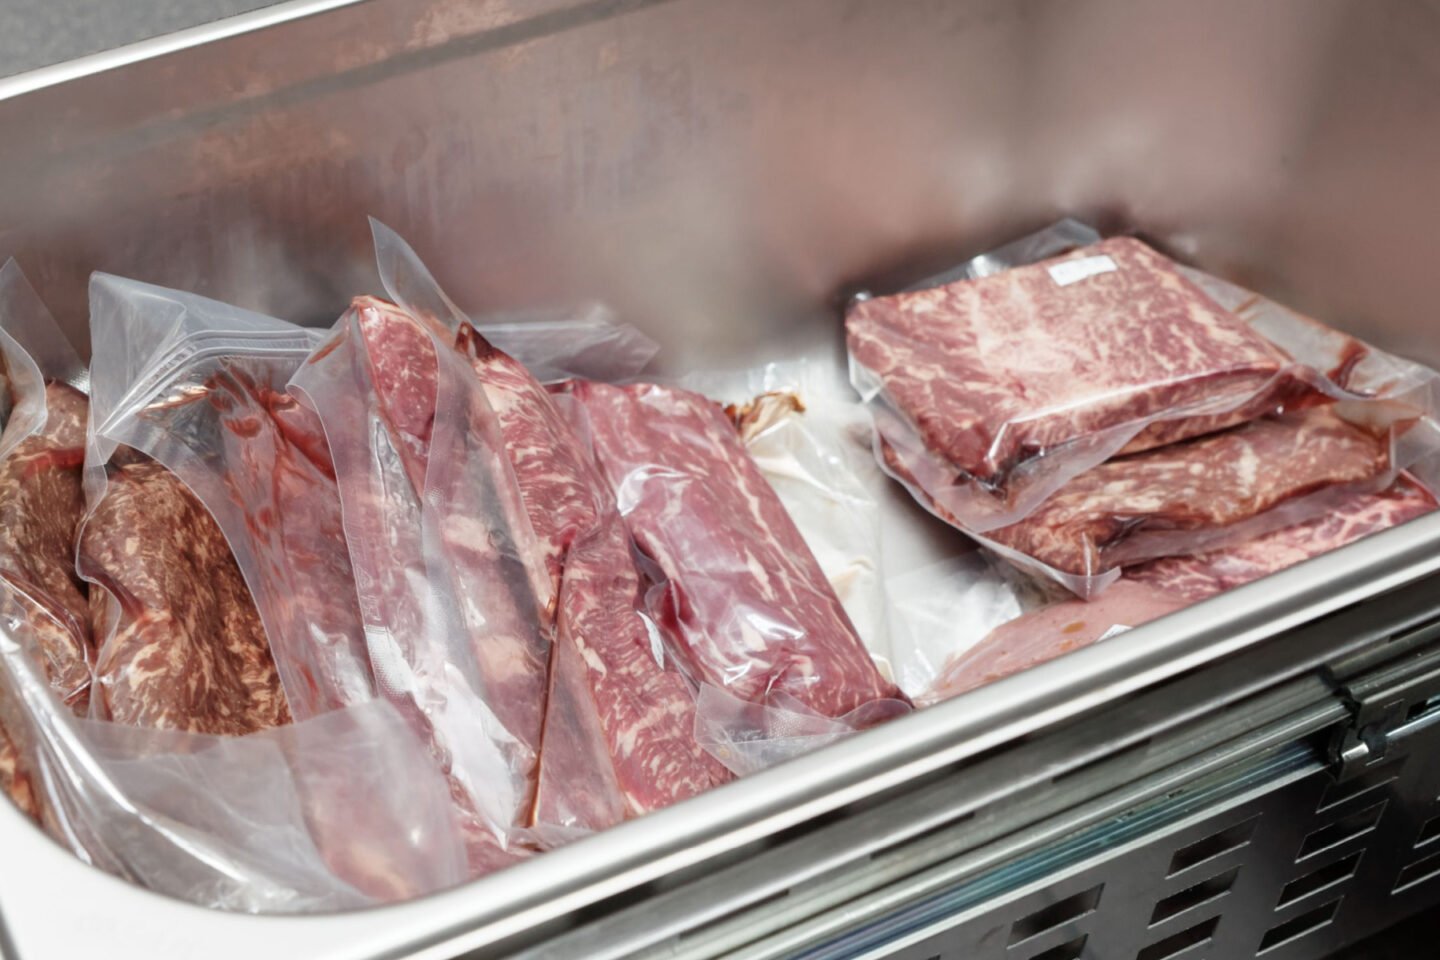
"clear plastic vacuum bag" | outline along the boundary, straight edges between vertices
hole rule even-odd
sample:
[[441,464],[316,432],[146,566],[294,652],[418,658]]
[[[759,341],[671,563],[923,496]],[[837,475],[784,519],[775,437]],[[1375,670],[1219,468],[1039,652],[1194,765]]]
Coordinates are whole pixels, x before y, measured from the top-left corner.
[[36,657],[57,696],[82,713],[87,709],[91,680],[91,636],[86,587],[74,572],[73,557],[76,529],[84,510],[81,476],[88,405],[85,368],[13,260],[0,269],[0,362],[3,366],[3,431],[0,435],[0,579],[26,613]]
[[1381,402],[1352,401],[1254,421],[1232,429],[1105,462],[1074,478],[1024,520],[976,538],[1019,568],[1054,580],[1082,598],[1092,598],[1120,577],[1123,568],[1161,557],[1202,553],[1322,516],[1354,495],[1388,489],[1402,470],[1440,447],[1440,434],[1431,420],[1387,420],[1410,412]]
[[323,422],[334,463],[371,666],[379,692],[396,705],[430,744],[476,834],[470,852],[480,870],[492,856],[486,844],[511,845],[515,830],[526,828],[533,801],[550,642],[540,627],[532,566],[533,534],[517,526],[512,482],[503,473],[503,453],[483,396],[463,358],[450,347],[448,332],[374,298],[359,298],[337,324],[330,339],[298,370],[290,386]]
[[[257,606],[289,706],[297,720],[370,699],[374,693],[329,446],[318,418],[285,391],[291,376],[324,336],[324,331],[302,328],[195,295],[99,274],[93,281],[96,349],[123,362],[102,362],[102,375],[113,380],[123,399],[107,407],[97,429],[97,442],[122,444],[149,456],[178,477],[203,503],[224,533]],[[150,345],[145,354],[131,344]]]
[[[1296,315],[1272,311],[1237,313],[1215,298],[1209,285],[1133,238],[1102,239],[1070,220],[1065,222],[946,274],[945,282],[885,297],[858,298],[846,314],[852,381],[873,411],[879,460],[924,503],[968,532],[981,533],[1020,522],[1071,479],[1113,456],[1151,449],[1286,411],[1293,412],[1335,399],[1400,398],[1393,389],[1369,390],[1354,363],[1356,341]],[[1407,373],[1433,384],[1434,373],[1407,363]],[[1374,368],[1383,355],[1364,347]],[[1050,258],[1036,263],[1024,259],[1038,252]]]
[[444,781],[397,713],[383,702],[371,702],[299,724],[240,738],[148,729],[77,719],[55,699],[24,648],[25,624],[7,601],[0,641],[0,699],[5,721],[34,772],[30,783],[42,801],[46,831],[86,862],[163,894],[226,910],[271,913],[334,911],[408,899],[455,885],[465,880],[463,850]]
[[[436,318],[475,374],[509,463],[522,515],[514,523],[533,532],[536,556],[530,561],[542,631],[552,638],[533,828],[545,847],[670,804],[730,778],[704,751],[695,740],[693,694],[657,639],[657,626],[644,615],[642,578],[608,484],[596,468],[586,442],[576,433],[571,396],[545,390],[534,372],[481,334],[445,295],[413,250],[393,232],[372,221],[382,279],[389,294],[411,315]],[[635,349],[635,338],[621,333],[580,357],[573,351],[600,327],[585,318],[534,328],[526,345],[540,370],[589,369],[618,377],[638,372],[653,351]]]

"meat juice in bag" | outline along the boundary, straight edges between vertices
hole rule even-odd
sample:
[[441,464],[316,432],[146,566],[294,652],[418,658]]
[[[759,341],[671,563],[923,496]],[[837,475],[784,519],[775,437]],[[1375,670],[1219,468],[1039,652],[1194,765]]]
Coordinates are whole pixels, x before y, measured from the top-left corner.
[[[540,623],[553,637],[534,826],[549,843],[675,803],[729,779],[729,774],[703,751],[694,738],[694,696],[667,656],[657,628],[642,612],[642,579],[610,490],[590,458],[589,449],[561,409],[571,398],[551,395],[525,365],[490,343],[449,300],[411,249],[394,233],[372,220],[382,279],[392,296],[414,314],[435,319],[454,333],[456,350],[469,361],[493,413],[547,581],[536,593],[555,598],[540,611]],[[540,369],[556,371],[576,339],[570,326],[552,322],[522,338]],[[647,361],[654,350],[635,350],[630,336],[606,337],[606,350],[590,351],[590,367],[623,375]]]

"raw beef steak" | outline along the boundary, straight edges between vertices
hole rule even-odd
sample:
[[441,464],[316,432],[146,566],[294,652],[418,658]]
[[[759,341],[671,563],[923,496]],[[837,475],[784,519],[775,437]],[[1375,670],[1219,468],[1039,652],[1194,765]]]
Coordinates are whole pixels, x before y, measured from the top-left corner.
[[[1377,434],[1340,418],[1327,406],[1279,418],[1265,418],[1216,434],[1104,463],[1076,477],[1022,522],[988,532],[988,539],[1065,573],[1087,576],[1166,555],[1198,552],[1219,544],[1239,523],[1252,522],[1239,536],[1255,536],[1262,517],[1276,508],[1318,491],[1357,492],[1384,480],[1390,468],[1388,434]],[[1270,529],[1294,523],[1299,517],[1270,513],[1277,521]],[[1316,513],[1333,505],[1332,501],[1317,505]]]
[[46,419],[43,427],[18,445],[0,467],[0,577],[13,590],[36,640],[37,660],[56,694],[83,714],[89,696],[91,651],[87,587],[75,572],[74,555],[77,529],[85,509],[81,476],[84,454],[88,401],[84,394],[65,384],[51,383],[45,387]]
[[[96,672],[102,716],[124,724],[238,736],[290,722],[291,717],[256,607],[220,528],[211,515],[175,475],[155,462],[129,462],[109,466],[108,489],[80,531],[79,572],[110,592],[117,602],[118,622],[98,653]],[[102,623],[95,636],[106,637]]]
[[621,387],[578,381],[572,389],[584,408],[600,465],[617,494],[620,510],[639,549],[664,577],[663,595],[656,605],[659,618],[675,631],[694,676],[749,702],[764,702],[771,693],[784,693],[825,717],[839,717],[870,701],[903,696],[877,670],[834,592],[775,493],[745,451],[739,435],[721,407],[699,395],[679,389],[643,384]]
[[[917,431],[924,448],[964,476],[998,486],[1018,464],[1075,440],[1129,425],[1128,451],[1140,450],[1233,425],[1299,402],[1311,392],[1285,375],[1291,359],[1183,277],[1171,262],[1137,240],[1120,236],[1063,257],[937,288],[858,302],[846,316],[851,358],[877,377],[888,399]],[[1064,271],[1083,261],[1100,272],[1065,275]],[[1143,433],[1146,422],[1165,421]]]

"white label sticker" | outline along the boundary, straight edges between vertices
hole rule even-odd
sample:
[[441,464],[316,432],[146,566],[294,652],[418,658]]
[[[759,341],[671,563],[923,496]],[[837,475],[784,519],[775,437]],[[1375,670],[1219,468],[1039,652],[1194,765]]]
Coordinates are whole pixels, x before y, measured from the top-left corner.
[[1095,275],[1116,271],[1118,267],[1112,259],[1104,254],[1059,262],[1047,268],[1055,283],[1063,287]]
[[1096,642],[1107,640],[1124,633],[1132,629],[1129,625],[1115,624],[1108,629],[1098,638]]

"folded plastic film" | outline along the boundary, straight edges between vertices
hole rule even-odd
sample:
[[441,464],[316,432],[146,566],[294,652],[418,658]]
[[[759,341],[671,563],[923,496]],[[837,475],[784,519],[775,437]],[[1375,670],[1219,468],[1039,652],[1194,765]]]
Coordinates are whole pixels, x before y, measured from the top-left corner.
[[[1359,345],[1370,369],[1360,378],[1354,338],[1320,335],[1324,327],[1282,310],[1248,310],[1237,316],[1226,307],[1234,298],[1209,296],[1217,288],[1126,237],[1103,241],[1070,220],[951,271],[951,286],[924,285],[895,297],[858,300],[848,315],[852,383],[873,410],[877,459],[924,503],[970,532],[982,533],[1020,521],[1075,476],[1117,454],[1138,451],[1231,426],[1259,416],[1337,399],[1416,392],[1414,378],[1433,384],[1432,374],[1405,363],[1406,380],[1376,394],[1383,356]],[[1028,255],[1060,256],[1033,266]],[[1088,386],[1090,369],[1101,371],[1100,383]]]
[[778,693],[761,703],[741,699],[723,687],[706,683],[701,685],[697,698],[697,736],[705,749],[738,776],[751,775],[836,742],[851,734],[903,716],[911,711],[909,702],[892,698],[872,700],[839,717],[834,718],[823,716],[788,694]]
[[[291,711],[298,720],[371,698],[373,689],[328,443],[318,419],[286,393],[286,383],[325,335],[202,297],[100,274],[93,281],[98,341],[104,349],[120,349],[120,343],[151,343],[155,353],[128,352],[123,401],[105,409],[96,440],[123,444],[152,458],[179,477],[209,511],[223,531],[258,608]],[[170,334],[158,339],[150,328],[160,325]],[[106,364],[106,375],[117,378],[119,371]]]
[[406,899],[454,886],[465,879],[460,840],[443,781],[393,709],[375,701],[307,722],[241,738],[162,731],[77,719],[56,701],[23,648],[24,620],[8,616],[0,640],[0,705],[36,775],[31,780],[42,800],[47,830],[84,861],[158,892],[209,907],[259,913],[298,913],[350,909]]

